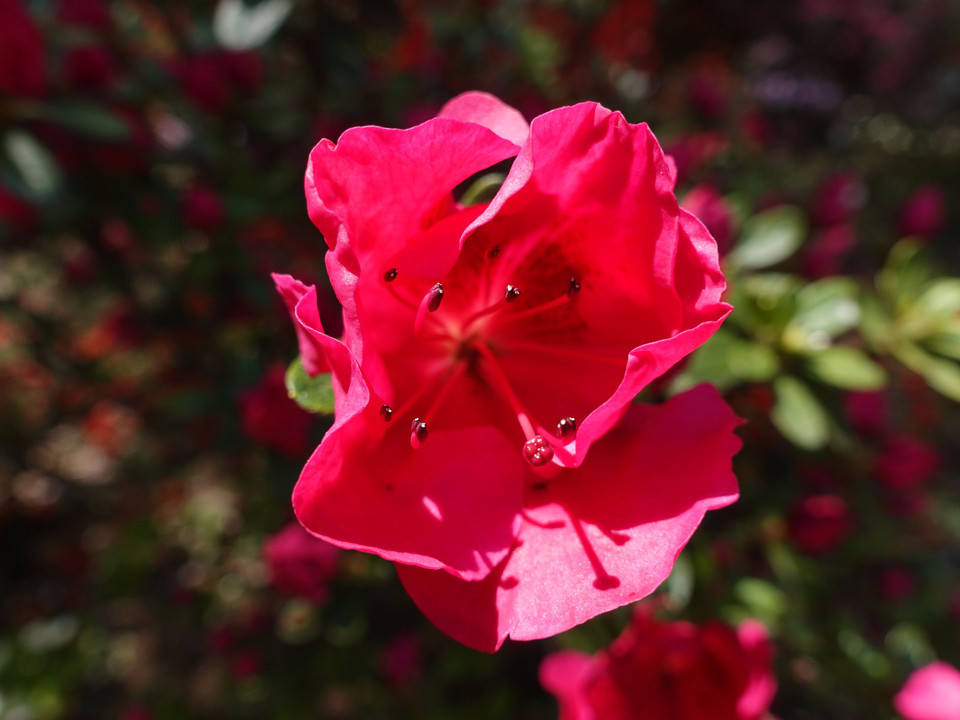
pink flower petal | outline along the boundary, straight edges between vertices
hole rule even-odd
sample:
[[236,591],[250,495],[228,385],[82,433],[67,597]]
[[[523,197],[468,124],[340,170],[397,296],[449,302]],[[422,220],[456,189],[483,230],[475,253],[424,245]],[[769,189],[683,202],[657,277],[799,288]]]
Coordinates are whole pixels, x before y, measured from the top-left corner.
[[469,91],[461,94],[448,101],[441,109],[437,117],[456,119],[479,124],[489,128],[500,136],[520,146],[524,143],[529,134],[529,126],[522,114],[491,94],[479,91]]
[[[296,317],[295,310],[302,297],[312,290],[315,294],[315,286],[308,286],[288,275],[274,273],[271,276],[293,320],[298,342],[299,354],[305,370],[311,377],[322,373],[331,372],[322,348]],[[322,332],[318,308],[314,326]]]
[[676,557],[708,510],[734,502],[738,491],[729,461],[741,444],[732,431],[739,422],[712,386],[700,386],[659,406],[633,405],[621,425],[596,444],[586,461],[577,469],[560,470],[544,489],[530,491],[518,540],[506,563],[481,583],[459,581],[451,575],[400,566],[397,571],[410,596],[438,627],[466,645],[490,651],[498,648],[507,635],[519,640],[539,639],[564,631],[599,614],[647,596],[669,575]]
[[914,672],[894,699],[895,709],[907,720],[956,720],[960,715],[960,672],[949,664],[937,661]]

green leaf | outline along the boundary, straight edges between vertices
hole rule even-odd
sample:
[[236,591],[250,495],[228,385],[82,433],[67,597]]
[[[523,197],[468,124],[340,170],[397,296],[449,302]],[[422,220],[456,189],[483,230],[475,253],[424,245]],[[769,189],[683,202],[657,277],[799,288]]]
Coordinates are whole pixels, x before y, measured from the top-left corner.
[[91,103],[79,102],[38,107],[36,114],[40,117],[88,137],[102,140],[117,141],[125,140],[131,132],[126,122],[108,109]]
[[925,341],[926,347],[938,354],[960,361],[960,328],[955,330],[951,328],[950,330],[938,334]]
[[310,377],[303,367],[301,359],[299,357],[290,364],[285,377],[286,385],[289,396],[301,407],[313,413],[332,414],[334,410],[334,395],[331,382],[331,375],[327,373],[320,374],[315,377]]
[[825,409],[805,384],[792,376],[781,376],[774,381],[773,386],[775,398],[775,404],[770,419],[787,440],[804,449],[815,450],[824,446],[829,438],[830,421]]
[[476,179],[466,190],[461,198],[461,204],[465,207],[473,205],[482,202],[489,202],[496,194],[504,182],[506,175],[502,173],[487,173]]
[[778,355],[770,346],[755,342],[736,340],[727,349],[726,358],[730,373],[738,379],[750,382],[766,382],[772,380],[781,367]]
[[847,390],[875,390],[884,387],[887,382],[887,374],[883,367],[871,359],[864,353],[856,348],[844,346],[833,346],[809,356],[807,363],[807,371],[818,381]]
[[926,314],[940,317],[956,315],[960,310],[960,278],[942,278],[933,281],[927,285],[914,304],[915,309]]
[[772,266],[788,258],[800,247],[807,231],[803,212],[797,207],[786,205],[772,208],[751,217],[745,222],[740,241],[726,259],[730,267],[741,269],[758,269]]
[[787,595],[782,589],[769,582],[754,578],[741,578],[734,587],[734,593],[752,612],[756,616],[766,623],[775,625],[787,610]]
[[956,402],[960,402],[960,367],[957,363],[932,356],[915,345],[903,342],[897,345],[893,350],[894,354],[902,363],[922,376],[933,389]]
[[213,27],[216,40],[224,47],[231,50],[240,51],[253,49],[265,43],[281,26],[293,8],[292,0],[266,0],[254,6],[248,6],[241,0],[220,0],[214,13]]
[[796,311],[790,323],[802,328],[808,333],[822,333],[831,338],[853,329],[858,323],[861,317],[861,311],[858,300],[859,286],[853,279],[845,277],[831,277],[811,283],[800,290],[796,296]]
[[930,275],[930,267],[924,252],[924,246],[915,240],[907,239],[900,241],[894,245],[889,254],[884,267],[877,275],[876,284],[881,295],[893,302],[894,306],[899,306],[908,299],[915,297],[926,282]]
[[681,373],[675,378],[670,387],[670,393],[678,393],[704,382],[709,382],[722,391],[738,385],[738,379],[731,371],[728,360],[729,347],[737,342],[736,337],[730,333],[721,329],[711,339],[695,352]]
[[682,609],[688,605],[694,590],[696,576],[694,564],[686,554],[681,554],[677,559],[671,573],[666,582],[666,589],[671,600],[677,609]]
[[4,136],[3,143],[6,153],[17,172],[25,189],[34,199],[41,200],[46,199],[55,192],[61,181],[61,173],[56,161],[46,148],[30,134],[21,130],[12,130]]

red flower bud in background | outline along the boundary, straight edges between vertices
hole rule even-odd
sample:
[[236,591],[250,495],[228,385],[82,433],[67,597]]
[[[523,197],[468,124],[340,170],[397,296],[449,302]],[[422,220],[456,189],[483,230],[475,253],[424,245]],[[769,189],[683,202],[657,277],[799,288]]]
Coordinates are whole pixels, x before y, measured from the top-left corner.
[[189,227],[204,232],[213,232],[219,229],[224,219],[224,207],[220,196],[215,190],[203,185],[195,185],[184,194],[182,201],[182,211],[184,220]]
[[290,399],[285,386],[285,368],[281,365],[272,365],[259,383],[242,394],[239,401],[242,428],[248,438],[266,447],[291,457],[300,456],[307,452],[312,416]]
[[960,672],[949,664],[937,661],[918,670],[911,674],[906,683],[894,699],[894,705],[898,713],[908,720],[956,720],[960,715]]
[[47,76],[44,39],[31,17],[26,13],[26,5],[19,0],[0,0],[0,94],[28,97],[39,97],[45,94],[47,87]]
[[922,186],[912,193],[904,203],[899,211],[898,225],[902,235],[914,235],[929,238],[938,234],[945,224],[947,213],[946,199],[944,191],[938,185],[928,184]]
[[879,391],[872,391],[850,392],[845,395],[844,402],[845,413],[848,420],[855,430],[866,436],[880,436],[889,428],[890,416],[886,392],[881,390]]
[[311,535],[297,522],[289,524],[264,543],[264,556],[270,572],[271,584],[282,592],[318,603],[324,603],[329,597],[328,583],[337,574],[340,549]]
[[109,31],[113,25],[107,6],[100,0],[59,0],[57,18],[60,24],[77,27],[81,27],[96,31]]
[[844,171],[834,173],[825,178],[816,192],[813,200],[812,217],[817,224],[827,226],[851,220],[865,203],[867,196],[867,187],[859,176],[851,172]]
[[545,688],[558,697],[561,720],[756,720],[764,717],[776,691],[776,680],[771,670],[772,650],[765,628],[757,621],[744,621],[736,631],[719,622],[709,622],[699,626],[686,622],[659,622],[641,611],[636,613],[633,623],[608,649],[591,657],[577,651],[562,651],[547,657],[541,666],[540,679]]
[[67,52],[64,61],[64,73],[68,83],[73,87],[78,89],[97,90],[110,86],[116,78],[116,69],[111,56],[105,48],[97,45],[85,45],[72,48]]
[[794,545],[803,552],[811,554],[823,554],[835,549],[850,532],[852,524],[847,502],[837,495],[818,495],[805,498],[796,505],[789,519],[789,536]]
[[875,459],[875,473],[883,485],[888,488],[898,490],[918,489],[924,487],[938,470],[941,462],[939,454],[934,447],[919,439],[905,434],[896,434],[887,438],[881,451]]
[[705,183],[697,185],[691,189],[680,203],[683,208],[699,218],[704,224],[717,242],[719,253],[722,258],[731,248],[734,237],[734,221],[732,208],[726,200],[714,186]]
[[807,277],[817,279],[838,274],[842,272],[844,258],[856,247],[857,241],[855,228],[849,223],[843,222],[824,229],[815,235],[806,247],[803,262],[803,271]]

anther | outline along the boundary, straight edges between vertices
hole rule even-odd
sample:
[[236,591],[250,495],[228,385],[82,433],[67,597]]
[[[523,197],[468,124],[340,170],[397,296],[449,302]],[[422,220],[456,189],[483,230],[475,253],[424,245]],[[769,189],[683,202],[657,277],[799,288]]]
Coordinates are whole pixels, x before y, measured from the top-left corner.
[[391,282],[395,280],[398,276],[398,272],[397,268],[391,268],[384,273],[383,277],[386,282]]
[[574,278],[570,278],[567,291],[567,296],[572,298],[578,294],[581,288],[580,283]]
[[393,410],[388,404],[382,404],[379,410],[379,415],[388,423],[391,419],[393,414]]
[[496,245],[490,249],[487,254],[488,258],[492,259],[498,256],[500,252],[500,245]]
[[515,301],[519,297],[521,293],[520,289],[512,285],[507,284],[504,297],[505,301],[509,303]]
[[442,283],[437,282],[430,290],[427,295],[427,310],[430,312],[435,312],[440,306],[443,297],[444,291]]
[[571,417],[565,417],[558,422],[556,432],[557,437],[562,439],[565,438],[575,431],[577,424],[575,418]]
[[428,430],[427,423],[418,417],[413,420],[411,427],[411,443],[416,447],[428,437]]
[[523,449],[523,456],[533,467],[539,467],[544,465],[552,460],[554,456],[554,452],[552,448],[541,435],[535,435],[524,444]]

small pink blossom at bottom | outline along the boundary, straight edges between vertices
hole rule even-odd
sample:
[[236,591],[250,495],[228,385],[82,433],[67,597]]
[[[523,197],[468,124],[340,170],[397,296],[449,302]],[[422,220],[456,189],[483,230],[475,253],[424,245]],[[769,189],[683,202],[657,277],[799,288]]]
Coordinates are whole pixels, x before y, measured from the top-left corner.
[[659,622],[640,610],[630,627],[606,650],[592,656],[572,651],[563,651],[547,657],[540,669],[541,684],[557,697],[560,707],[559,720],[756,720],[765,717],[776,690],[776,681],[771,671],[772,649],[764,626],[757,621],[745,621],[735,630],[719,622],[709,622],[699,626],[686,622]]
[[955,720],[960,717],[960,672],[949,664],[938,661],[914,672],[894,699],[894,705],[898,713],[908,720]]
[[309,534],[299,523],[293,522],[267,540],[264,546],[264,556],[269,568],[272,585],[282,592],[319,603],[325,602],[329,596],[328,583],[337,574],[340,549]]

